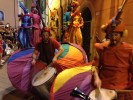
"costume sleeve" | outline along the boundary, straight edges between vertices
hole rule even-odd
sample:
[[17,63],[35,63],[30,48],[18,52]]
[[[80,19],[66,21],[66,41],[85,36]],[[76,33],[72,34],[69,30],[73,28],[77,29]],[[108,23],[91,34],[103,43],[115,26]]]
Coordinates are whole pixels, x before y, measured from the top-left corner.
[[132,82],[133,80],[133,48],[132,51],[130,55],[130,67],[131,77]]
[[58,49],[59,48],[61,44],[57,41],[55,39],[51,38],[51,41],[55,49]]
[[40,46],[39,42],[35,47],[35,50],[39,51],[40,47]]

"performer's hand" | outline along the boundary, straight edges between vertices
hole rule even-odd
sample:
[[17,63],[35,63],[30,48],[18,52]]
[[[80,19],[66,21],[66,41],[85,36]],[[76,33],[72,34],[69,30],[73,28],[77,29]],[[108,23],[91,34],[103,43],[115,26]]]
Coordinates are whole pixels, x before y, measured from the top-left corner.
[[57,58],[55,56],[52,61],[54,64],[57,60]]
[[95,78],[94,83],[94,84],[97,88],[101,88],[101,84],[102,84],[101,80],[99,78]]
[[32,65],[34,66],[36,62],[36,60],[34,58],[32,61]]

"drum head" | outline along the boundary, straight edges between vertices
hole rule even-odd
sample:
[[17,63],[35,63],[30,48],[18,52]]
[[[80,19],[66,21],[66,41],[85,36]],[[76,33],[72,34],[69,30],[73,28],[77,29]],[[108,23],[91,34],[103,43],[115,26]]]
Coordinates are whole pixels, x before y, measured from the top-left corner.
[[36,74],[32,80],[32,85],[34,86],[38,86],[43,84],[48,81],[48,80],[52,78],[52,75],[53,77],[56,72],[55,68],[51,67],[49,67],[47,68],[42,70]]
[[91,99],[92,100],[111,100],[117,97],[115,96],[117,95],[115,91],[113,90],[105,89],[101,88],[100,91],[97,89],[93,90],[90,94],[89,96]]

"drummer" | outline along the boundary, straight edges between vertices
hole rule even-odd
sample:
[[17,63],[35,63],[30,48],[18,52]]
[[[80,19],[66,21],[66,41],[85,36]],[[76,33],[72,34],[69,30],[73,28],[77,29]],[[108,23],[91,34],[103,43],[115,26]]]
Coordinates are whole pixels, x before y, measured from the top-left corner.
[[[106,34],[106,41],[105,41],[102,43],[95,43],[95,48],[96,48],[98,52],[100,57],[99,58],[99,76],[102,82],[102,88],[111,89],[118,91],[117,98],[119,100],[133,100],[133,93],[132,91],[126,92],[123,91],[128,90],[132,90],[133,88],[133,50],[133,45],[130,44],[122,41],[122,37],[126,36],[127,35],[127,31],[124,24],[121,20],[117,20],[113,21],[113,18],[110,22],[103,26],[102,27],[103,30]],[[98,81],[96,81],[95,82],[99,87],[101,83],[98,79]],[[122,93],[118,92],[121,91]],[[95,79],[97,80],[97,78]]]
[[[43,62],[42,64],[45,64],[46,66],[52,63],[55,63],[56,59],[57,61],[58,56],[62,54],[64,50],[59,42],[58,42],[54,39],[49,37],[51,36],[50,29],[48,28],[44,28],[46,29],[43,29],[41,34],[42,38],[42,39],[36,46],[33,53],[32,65],[35,65],[37,60]],[[55,51],[57,48],[58,52],[56,54]]]

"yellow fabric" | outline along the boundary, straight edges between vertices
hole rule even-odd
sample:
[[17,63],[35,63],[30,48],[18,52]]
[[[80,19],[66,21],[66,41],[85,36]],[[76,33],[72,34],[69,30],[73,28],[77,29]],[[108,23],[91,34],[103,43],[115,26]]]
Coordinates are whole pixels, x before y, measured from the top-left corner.
[[92,69],[92,65],[88,65],[86,66],[81,66],[69,69],[67,69],[58,74],[58,75],[55,80],[53,90],[54,94],[59,88],[61,88],[64,84],[65,83],[74,76],[80,73],[82,73],[88,71]]
[[[83,55],[81,51],[75,47],[74,46],[70,46],[68,54],[64,57],[67,58],[71,58],[76,61],[81,61],[82,60],[83,62]],[[65,63],[66,63],[66,62],[65,61]]]

